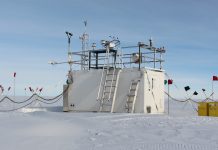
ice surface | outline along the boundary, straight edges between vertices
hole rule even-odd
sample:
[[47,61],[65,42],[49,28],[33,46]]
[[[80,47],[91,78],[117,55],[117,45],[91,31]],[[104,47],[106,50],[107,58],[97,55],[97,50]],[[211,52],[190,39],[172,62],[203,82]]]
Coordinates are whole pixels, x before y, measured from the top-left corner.
[[170,115],[165,114],[161,115],[128,114],[94,113],[75,113],[71,112],[67,113],[62,112],[61,102],[52,106],[39,104],[33,104],[30,108],[26,108],[18,111],[5,113],[0,113],[0,145],[2,150],[84,150],[150,150],[213,150],[218,149],[218,118],[212,117],[198,117],[190,104],[170,102]]

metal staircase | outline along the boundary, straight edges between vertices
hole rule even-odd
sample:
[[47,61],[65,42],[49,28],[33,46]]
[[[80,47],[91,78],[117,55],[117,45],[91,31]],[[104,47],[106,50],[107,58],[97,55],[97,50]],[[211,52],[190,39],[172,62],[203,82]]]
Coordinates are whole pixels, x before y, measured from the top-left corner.
[[120,69],[112,68],[110,68],[106,70],[105,80],[104,81],[104,85],[102,86],[103,90],[102,91],[102,95],[100,99],[100,107],[99,111],[102,112],[109,112],[107,111],[111,112],[113,111],[112,106],[112,105],[115,100],[117,88],[119,77]]
[[[113,112],[114,104],[116,98],[116,94],[119,77],[120,71],[121,71],[120,68],[117,68],[119,57],[122,56],[122,55],[115,53],[112,54],[111,51],[113,52],[114,51],[113,47],[115,44],[115,47],[119,45],[119,40],[114,40],[110,41],[104,41],[102,42],[104,47],[106,48],[106,51],[104,59],[103,58],[104,62],[102,68],[102,73],[99,88],[97,97],[97,101],[101,102],[100,103],[99,111],[102,112]],[[112,45],[112,50],[111,48]]]
[[134,81],[136,80],[132,80],[129,90],[129,94],[127,96],[126,109],[128,113],[133,113],[134,111],[136,99],[138,91],[139,81],[141,80]]

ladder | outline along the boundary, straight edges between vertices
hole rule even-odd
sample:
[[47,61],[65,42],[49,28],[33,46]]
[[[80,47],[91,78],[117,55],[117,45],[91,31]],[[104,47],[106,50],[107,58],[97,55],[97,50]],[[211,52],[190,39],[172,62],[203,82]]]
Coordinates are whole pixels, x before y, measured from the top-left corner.
[[127,96],[126,107],[128,113],[133,113],[135,108],[135,104],[138,91],[138,87],[139,83],[140,80],[134,81],[136,80],[132,80],[131,83],[129,90],[129,92]]
[[102,112],[102,111],[104,112],[108,112],[108,111],[112,112],[113,110],[112,104],[114,103],[117,89],[118,81],[119,79],[120,69],[117,69],[113,67],[111,67],[107,69],[104,82],[102,93],[100,100],[100,107],[99,111]]

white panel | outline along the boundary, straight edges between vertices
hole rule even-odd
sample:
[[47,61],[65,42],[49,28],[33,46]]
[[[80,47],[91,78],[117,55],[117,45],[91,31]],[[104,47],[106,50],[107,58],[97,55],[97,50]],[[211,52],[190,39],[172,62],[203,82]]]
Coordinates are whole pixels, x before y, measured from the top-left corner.
[[151,109],[151,113],[163,113],[164,111],[164,72],[158,71],[156,71],[148,70],[144,72],[144,81],[145,79],[144,86],[144,95],[145,103],[144,108],[145,112],[148,112],[149,110],[149,106]]
[[98,111],[99,109],[99,101],[96,100],[100,82],[102,71],[103,70],[92,70],[88,71],[81,71],[73,72],[74,84],[73,82],[72,88],[69,92],[69,98],[68,96],[69,102],[69,108],[70,110],[79,111]]

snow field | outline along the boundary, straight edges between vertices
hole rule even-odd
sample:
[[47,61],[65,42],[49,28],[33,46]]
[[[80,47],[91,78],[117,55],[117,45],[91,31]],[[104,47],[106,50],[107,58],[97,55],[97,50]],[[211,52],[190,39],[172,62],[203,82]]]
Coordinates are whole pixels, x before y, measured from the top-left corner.
[[95,113],[72,113],[74,112],[65,113],[61,111],[61,103],[51,106],[42,105],[32,106],[33,108],[26,108],[18,111],[5,113],[0,113],[0,145],[2,150],[50,150],[48,149],[57,150],[122,150],[213,150],[218,149],[218,118],[214,117],[198,117],[196,113],[189,105],[171,102],[170,105],[170,115],[165,114],[147,115],[143,114]]

